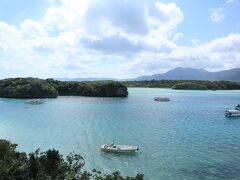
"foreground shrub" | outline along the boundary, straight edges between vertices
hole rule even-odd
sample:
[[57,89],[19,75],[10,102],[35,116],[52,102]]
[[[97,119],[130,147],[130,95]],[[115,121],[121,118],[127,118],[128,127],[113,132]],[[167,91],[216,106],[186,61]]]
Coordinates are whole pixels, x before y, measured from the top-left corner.
[[0,139],[0,179],[7,180],[24,180],[28,179],[41,180],[49,179],[54,180],[91,180],[89,179],[98,180],[143,180],[143,174],[138,174],[134,177],[126,177],[122,176],[120,172],[117,171],[110,174],[105,174],[103,176],[101,172],[94,169],[90,172],[83,170],[85,163],[83,157],[78,154],[71,153],[65,158],[56,150],[54,149],[43,152],[40,152],[39,149],[32,153],[28,155],[24,152],[20,152],[16,151],[17,145],[5,140]]

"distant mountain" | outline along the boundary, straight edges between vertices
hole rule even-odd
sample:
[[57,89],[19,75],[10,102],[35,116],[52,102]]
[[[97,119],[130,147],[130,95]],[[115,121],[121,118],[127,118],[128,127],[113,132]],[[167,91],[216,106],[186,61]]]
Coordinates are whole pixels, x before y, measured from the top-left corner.
[[104,78],[54,78],[55,80],[66,81],[74,81],[78,82],[85,81],[100,81],[104,80],[123,81],[128,81],[135,80],[139,81],[144,80],[191,80],[225,80],[240,81],[240,68],[233,69],[220,71],[216,72],[210,72],[204,69],[186,68],[179,67],[166,72],[166,73],[142,76],[132,79],[124,79]]
[[162,74],[158,74],[147,76],[141,76],[134,79],[135,80],[160,80],[225,80],[240,81],[240,68],[233,69],[215,72],[210,72],[203,69],[185,68],[179,67]]

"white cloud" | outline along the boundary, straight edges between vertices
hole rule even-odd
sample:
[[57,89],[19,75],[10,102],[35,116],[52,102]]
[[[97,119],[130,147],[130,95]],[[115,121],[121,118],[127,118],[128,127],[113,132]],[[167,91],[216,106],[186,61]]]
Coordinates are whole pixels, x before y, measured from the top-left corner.
[[175,35],[174,33],[173,40],[173,41],[177,41],[183,38],[185,36],[181,33],[176,33]]
[[[137,76],[141,74],[149,74],[158,73],[178,66],[182,66],[217,69],[228,68],[240,66],[240,42],[240,34],[231,34],[225,37],[217,39],[205,44],[201,44],[199,40],[192,40],[193,45],[189,46],[178,46],[177,43],[184,35],[176,31],[177,26],[185,19],[182,10],[174,3],[163,3],[156,1],[147,5],[142,1],[127,0],[119,1],[81,0],[77,1],[73,0],[61,0],[61,4],[56,7],[54,1],[50,0],[52,5],[46,11],[44,16],[38,21],[29,18],[24,20],[18,25],[12,25],[0,20],[0,77],[13,76],[63,77],[87,77],[91,76],[100,77],[108,77],[125,78]],[[218,8],[217,9],[221,14],[223,10]]]
[[225,15],[223,11],[223,8],[221,7],[217,7],[219,8],[214,8],[210,9],[211,14],[210,17],[211,20],[216,23],[220,22],[224,19]]
[[213,70],[223,70],[221,69],[240,67],[240,60],[239,62],[240,55],[240,34],[230,34],[228,36],[216,39],[208,43],[204,44],[197,44],[193,47],[188,46],[184,47],[177,47],[169,53],[143,53],[136,56],[135,60],[130,64],[129,68],[137,74],[153,74],[165,71],[180,66],[198,68],[203,68]]
[[47,32],[44,28],[39,22],[29,19],[25,19],[20,25],[22,33],[22,36],[27,39],[31,38],[35,39],[33,38],[45,37],[47,36]]
[[192,39],[191,42],[194,46],[197,46],[199,44],[200,40],[195,38],[196,39]]
[[151,31],[157,31],[157,33],[160,33],[164,35],[169,33],[177,27],[177,25],[183,21],[184,17],[183,13],[179,7],[177,7],[175,3],[171,3],[165,4],[158,2],[151,7],[152,8],[147,9],[148,19],[148,23],[151,28]]
[[223,53],[234,52],[232,53],[236,52],[240,53],[240,34],[231,34],[226,37],[221,38],[217,39],[214,40],[209,43],[208,44],[208,48],[209,48],[211,52]]

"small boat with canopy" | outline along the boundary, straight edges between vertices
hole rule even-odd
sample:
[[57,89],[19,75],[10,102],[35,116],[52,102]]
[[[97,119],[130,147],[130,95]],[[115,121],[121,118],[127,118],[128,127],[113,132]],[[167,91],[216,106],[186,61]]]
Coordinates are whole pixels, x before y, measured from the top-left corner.
[[113,143],[111,144],[103,144],[100,148],[102,151],[107,152],[125,153],[131,153],[135,152],[139,150],[139,147],[138,146],[128,145],[117,145]]
[[225,116],[230,117],[240,117],[240,110],[227,110],[226,109]]
[[240,104],[239,104],[234,108],[236,109],[230,110],[226,110],[225,112],[225,116],[230,117],[240,117]]
[[28,99],[28,100],[24,102],[27,104],[36,105],[44,103],[43,102],[43,100],[41,99]]

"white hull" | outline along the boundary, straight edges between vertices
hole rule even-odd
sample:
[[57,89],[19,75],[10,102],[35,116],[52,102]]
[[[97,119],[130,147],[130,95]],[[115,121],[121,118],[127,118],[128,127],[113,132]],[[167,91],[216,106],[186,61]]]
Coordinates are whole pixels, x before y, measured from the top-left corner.
[[105,144],[101,146],[100,149],[105,152],[109,152],[124,153],[129,153],[138,151],[140,149],[136,146],[122,145],[109,144]]
[[240,111],[238,110],[226,110],[225,115],[225,116],[230,117],[240,117]]
[[24,102],[27,104],[36,105],[44,103],[43,102],[43,100],[41,99],[30,99]]

